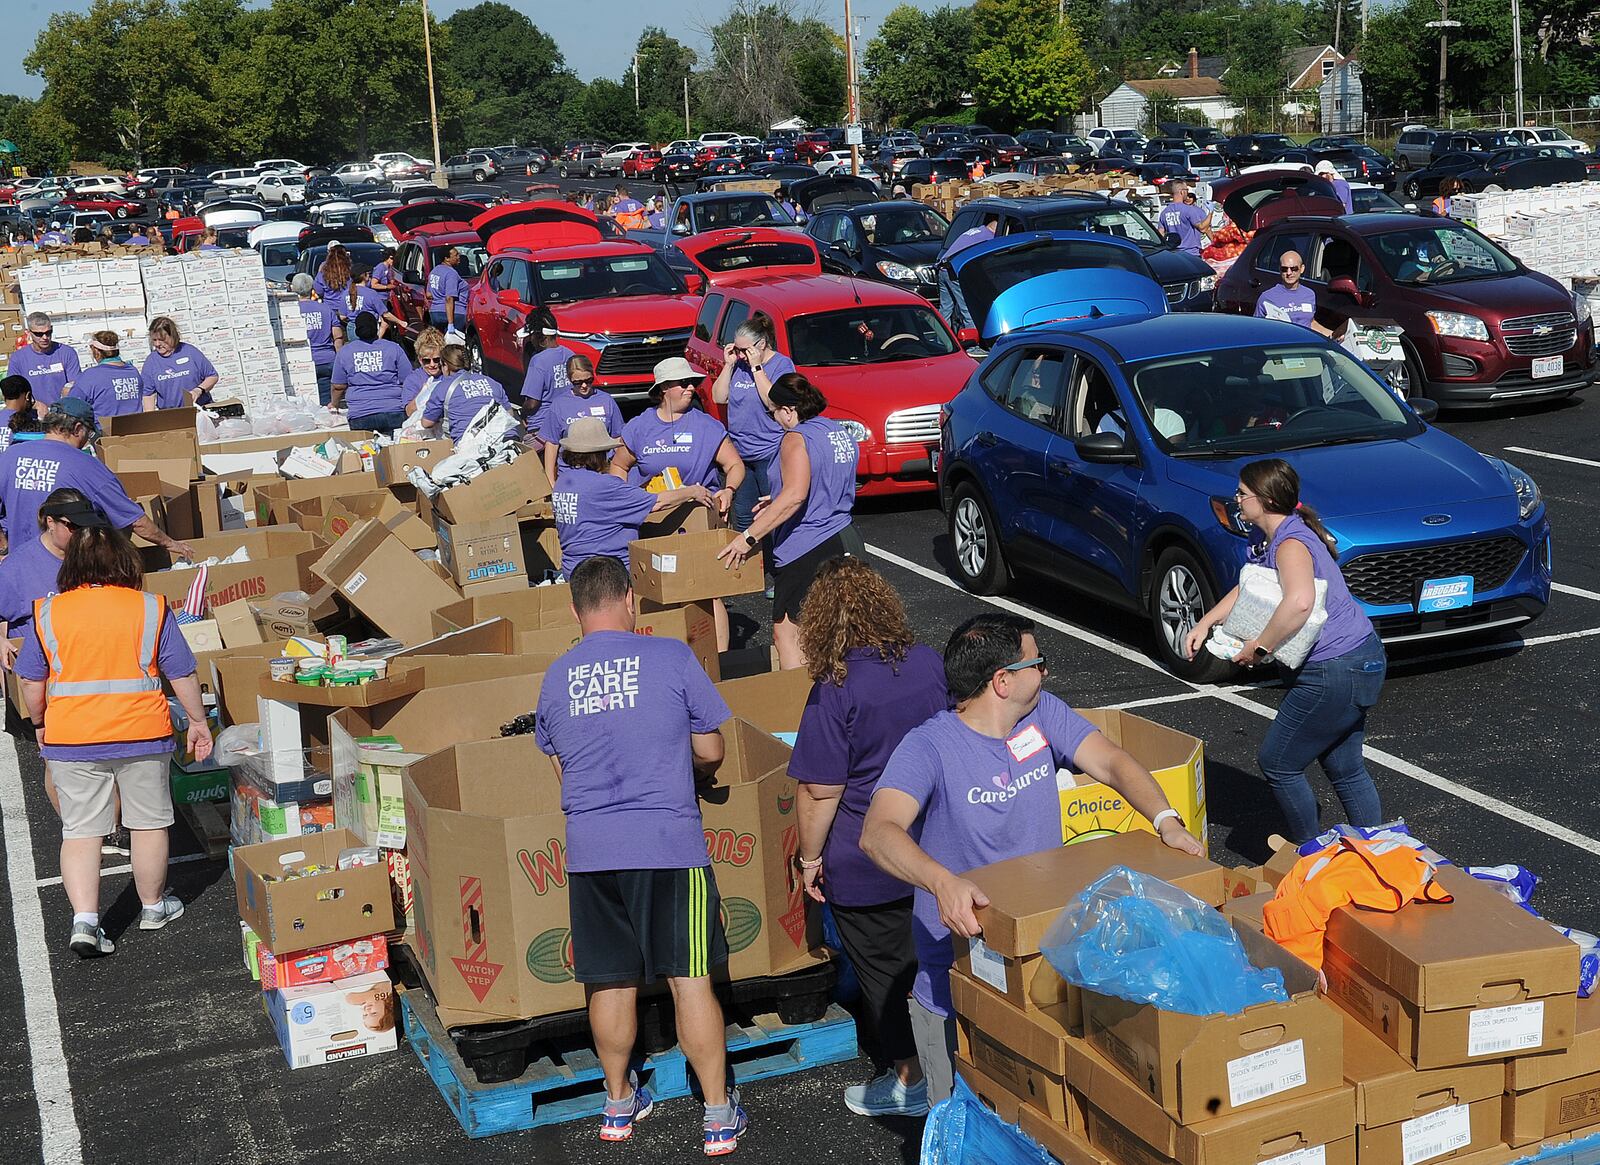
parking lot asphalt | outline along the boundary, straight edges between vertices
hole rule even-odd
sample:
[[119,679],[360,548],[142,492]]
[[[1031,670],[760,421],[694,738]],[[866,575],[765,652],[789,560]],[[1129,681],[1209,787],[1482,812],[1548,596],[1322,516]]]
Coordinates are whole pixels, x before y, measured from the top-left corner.
[[[0,742],[0,817],[4,826],[0,886],[0,1161],[103,1165],[349,1162],[356,1157],[438,1163],[685,1161],[700,1159],[694,1102],[664,1102],[629,1146],[601,1146],[589,1121],[472,1142],[463,1134],[411,1051],[291,1073],[286,1069],[240,956],[233,888],[224,863],[192,859],[199,848],[181,825],[174,832],[173,888],[188,905],[185,917],[156,935],[130,929],[136,905],[126,872],[107,876],[107,931],[122,944],[115,958],[84,964],[63,950],[71,912],[58,883],[57,824],[41,792],[41,767],[31,741]],[[1546,615],[1514,635],[1393,650],[1389,682],[1371,718],[1368,758],[1388,816],[1402,816],[1437,849],[1461,864],[1522,863],[1543,879],[1533,902],[1548,918],[1583,929],[1600,930],[1600,800],[1593,796],[1595,649],[1600,642],[1600,544],[1591,517],[1600,478],[1600,403],[1576,401],[1510,412],[1447,417],[1441,426],[1480,451],[1509,458],[1540,482],[1554,522],[1557,592]],[[1154,665],[1146,622],[1049,584],[1024,581],[1004,600],[971,597],[949,581],[945,521],[930,496],[863,503],[857,519],[875,564],[903,592],[919,637],[937,647],[960,620],[998,604],[1033,615],[1051,668],[1047,686],[1075,706],[1122,706],[1206,741],[1210,853],[1228,865],[1259,862],[1281,821],[1253,760],[1280,693],[1271,683],[1195,688]],[[838,1089],[868,1075],[865,1059],[752,1084],[743,1094],[754,1123],[738,1160],[893,1165],[917,1160],[918,1122],[866,1121],[843,1110]],[[734,604],[764,644],[770,633],[760,601]],[[1338,805],[1317,773],[1328,821],[1338,819]]]

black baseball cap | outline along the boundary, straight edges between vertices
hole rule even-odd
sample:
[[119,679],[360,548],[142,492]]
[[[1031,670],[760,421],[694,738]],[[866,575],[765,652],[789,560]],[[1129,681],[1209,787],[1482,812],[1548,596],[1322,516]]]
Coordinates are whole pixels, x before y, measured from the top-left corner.
[[47,501],[40,505],[38,513],[42,517],[49,517],[64,521],[76,527],[94,527],[110,529],[111,523],[103,511],[92,503],[87,501],[59,502],[54,503]]

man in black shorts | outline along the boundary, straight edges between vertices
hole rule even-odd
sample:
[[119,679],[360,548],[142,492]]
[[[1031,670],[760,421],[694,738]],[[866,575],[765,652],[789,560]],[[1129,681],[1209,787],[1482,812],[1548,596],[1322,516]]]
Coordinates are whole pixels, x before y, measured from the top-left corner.
[[713,772],[725,756],[720,726],[731,713],[685,642],[635,634],[634,598],[625,566],[611,556],[595,556],[573,570],[569,585],[584,638],[548,668],[537,706],[537,744],[558,763],[567,831],[567,864],[575,977],[587,988],[590,1022],[609,1094],[600,1135],[607,1141],[625,1141],[654,1104],[629,1067],[637,1032],[637,986],[666,978],[673,996],[680,1045],[694,1070],[705,1100],[704,1151],[709,1157],[731,1153],[748,1122],[736,1091],[726,1088],[725,1020],[711,986],[710,971],[728,959],[718,892],[708,856],[695,789],[696,770]]

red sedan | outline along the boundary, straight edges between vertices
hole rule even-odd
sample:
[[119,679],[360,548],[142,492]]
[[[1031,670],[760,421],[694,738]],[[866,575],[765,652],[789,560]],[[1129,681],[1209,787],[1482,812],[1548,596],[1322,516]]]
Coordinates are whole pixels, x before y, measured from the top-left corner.
[[143,210],[142,204],[115,195],[105,194],[76,194],[67,196],[59,205],[63,208],[73,211],[103,211],[118,219],[125,219]]

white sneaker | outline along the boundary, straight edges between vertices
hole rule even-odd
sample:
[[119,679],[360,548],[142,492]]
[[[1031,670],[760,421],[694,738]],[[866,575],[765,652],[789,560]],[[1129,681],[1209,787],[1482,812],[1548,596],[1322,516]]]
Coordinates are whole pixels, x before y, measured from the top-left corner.
[[138,925],[141,930],[160,930],[169,922],[181,916],[184,912],[183,903],[175,896],[166,892],[159,904],[152,906],[144,906],[141,912]]
[[929,1110],[926,1078],[908,1086],[901,1082],[896,1071],[892,1068],[867,1084],[848,1087],[844,1091],[844,1103],[853,1113],[865,1116],[897,1116],[914,1117],[927,1114]]

